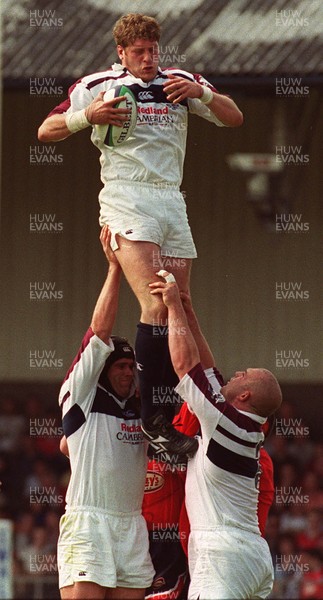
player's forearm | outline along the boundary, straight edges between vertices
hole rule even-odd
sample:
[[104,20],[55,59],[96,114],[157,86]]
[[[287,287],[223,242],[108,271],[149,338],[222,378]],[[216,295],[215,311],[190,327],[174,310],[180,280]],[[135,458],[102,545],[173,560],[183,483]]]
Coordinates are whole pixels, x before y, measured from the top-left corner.
[[71,135],[72,133],[67,127],[65,118],[65,114],[57,114],[46,118],[38,130],[38,137],[39,141],[44,142],[48,142],[59,141],[65,139]]
[[243,124],[243,114],[232,99],[220,94],[213,92],[213,98],[211,102],[207,104],[208,107],[215,116],[225,125],[229,127],[237,127]]
[[180,301],[168,306],[168,327],[169,347],[172,363],[175,371],[180,379],[196,365],[200,360],[198,349],[193,336],[190,330],[184,310]]
[[91,327],[94,333],[107,344],[112,332],[118,308],[119,291],[122,271],[118,265],[110,264],[107,277],[97,301],[92,318]]
[[201,329],[196,315],[191,304],[185,311],[188,323],[188,325],[193,336],[199,352],[200,361],[204,369],[210,368],[215,366],[215,362],[214,357],[211,350]]

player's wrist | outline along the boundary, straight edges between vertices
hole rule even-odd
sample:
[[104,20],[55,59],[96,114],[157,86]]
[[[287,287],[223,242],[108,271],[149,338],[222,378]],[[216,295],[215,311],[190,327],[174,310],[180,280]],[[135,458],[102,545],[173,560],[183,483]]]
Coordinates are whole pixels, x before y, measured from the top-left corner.
[[117,262],[109,262],[109,267],[108,271],[111,273],[121,273],[121,267],[119,263]]
[[202,103],[206,105],[210,104],[213,99],[213,93],[211,89],[205,85],[202,85],[202,93],[199,99]]
[[86,115],[86,108],[79,110],[72,113],[66,114],[65,119],[67,127],[71,133],[77,132],[90,126],[91,124],[88,119]]

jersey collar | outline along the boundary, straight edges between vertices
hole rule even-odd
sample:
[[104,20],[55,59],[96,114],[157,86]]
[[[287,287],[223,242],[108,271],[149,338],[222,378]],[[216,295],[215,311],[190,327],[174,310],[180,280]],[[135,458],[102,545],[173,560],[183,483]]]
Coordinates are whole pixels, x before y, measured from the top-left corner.
[[[122,64],[118,63],[113,63],[111,68],[112,68],[113,71],[121,73],[122,72],[127,73],[132,76],[133,76],[131,72],[125,67]],[[163,75],[163,73],[162,69],[158,66],[157,74],[156,75],[154,79],[155,79],[159,76]]]
[[243,414],[247,416],[253,420],[261,424],[263,424],[265,423],[267,419],[266,417],[262,417],[254,413],[244,411],[237,409],[239,413]]

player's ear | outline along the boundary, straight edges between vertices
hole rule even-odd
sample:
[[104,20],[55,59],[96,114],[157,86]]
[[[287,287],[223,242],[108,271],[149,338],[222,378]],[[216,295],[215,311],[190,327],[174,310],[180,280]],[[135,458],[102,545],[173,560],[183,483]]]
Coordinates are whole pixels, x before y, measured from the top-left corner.
[[250,394],[251,395],[249,390],[245,390],[245,391],[240,394],[239,394],[238,398],[241,402],[245,402],[246,401],[250,398]]
[[124,50],[125,50],[123,46],[119,45],[117,45],[117,50],[119,58],[120,59],[122,60],[124,56]]

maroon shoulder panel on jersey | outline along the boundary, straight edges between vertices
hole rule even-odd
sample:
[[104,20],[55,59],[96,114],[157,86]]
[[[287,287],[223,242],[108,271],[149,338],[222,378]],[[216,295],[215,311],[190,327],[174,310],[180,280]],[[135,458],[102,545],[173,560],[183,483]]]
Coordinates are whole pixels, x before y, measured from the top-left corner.
[[91,327],[89,327],[82,341],[81,347],[80,348],[69,369],[64,379],[63,383],[67,380],[70,374],[73,370],[75,366],[80,360],[82,354],[89,343],[91,338],[93,337],[94,333]]
[[261,426],[259,422],[246,415],[245,415],[240,412],[231,404],[226,401],[217,402],[212,392],[212,390],[208,380],[200,363],[199,363],[190,370],[188,374],[191,378],[196,386],[205,397],[205,398],[211,402],[216,409],[225,414],[227,418],[231,420],[236,426],[246,430],[248,432],[261,432]]
[[[199,83],[202,85],[206,85],[204,77],[201,74],[197,73],[193,73],[194,79]],[[220,93],[214,86],[208,83],[208,86],[212,91],[216,93]]]
[[71,104],[70,99],[70,95],[73,90],[76,86],[81,80],[82,79],[79,79],[69,87],[68,92],[68,98],[67,98],[53,109],[47,116],[46,118],[47,118],[56,114],[63,114],[67,111]]

